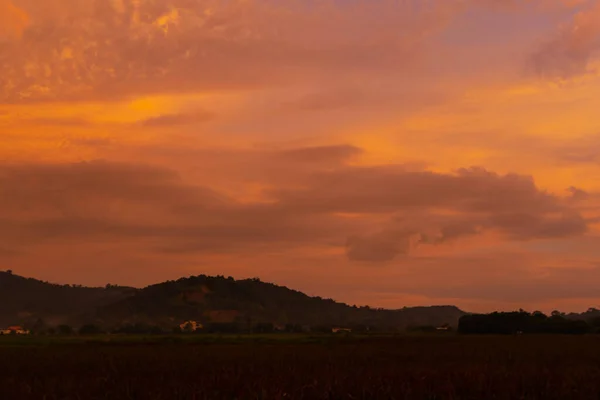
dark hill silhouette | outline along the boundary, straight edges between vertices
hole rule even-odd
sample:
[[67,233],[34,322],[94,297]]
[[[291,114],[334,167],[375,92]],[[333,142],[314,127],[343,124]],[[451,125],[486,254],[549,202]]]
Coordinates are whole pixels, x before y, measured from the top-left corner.
[[48,324],[72,323],[83,319],[96,309],[105,305],[116,302],[132,295],[137,289],[113,286],[105,288],[94,288],[78,286],[52,284],[31,278],[26,278],[7,272],[0,271],[0,327],[12,324],[30,324],[42,318]]
[[239,280],[222,277],[213,277],[201,275],[167,282],[151,286],[136,292],[133,296],[102,308],[97,314],[100,322],[108,324],[124,321],[131,323],[155,323],[166,325],[178,321],[191,319],[207,323],[227,323],[236,322],[241,325],[258,323],[293,324],[317,326],[356,326],[360,325],[394,329],[420,325],[440,325],[446,323],[455,325],[464,312],[453,306],[421,307],[392,310],[374,309],[367,307],[352,307],[334,300],[308,296],[301,292],[255,279]]
[[460,317],[466,313],[453,306],[418,307],[390,310],[351,306],[328,299],[312,297],[300,292],[256,279],[239,280],[201,275],[153,285],[140,289],[114,286],[98,288],[53,284],[0,271],[0,326],[12,324],[32,324],[41,319],[50,326],[65,323],[76,325],[91,323],[110,328],[125,324],[142,323],[170,327],[191,319],[206,323],[235,323],[241,326],[264,323],[305,325],[313,327],[330,327],[335,325],[355,327],[373,327],[388,329],[400,329],[412,326],[435,326],[445,324],[456,326]]

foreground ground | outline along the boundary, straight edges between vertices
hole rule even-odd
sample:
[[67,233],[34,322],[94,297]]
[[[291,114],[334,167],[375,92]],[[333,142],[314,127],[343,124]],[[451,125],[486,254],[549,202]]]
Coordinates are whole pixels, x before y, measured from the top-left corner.
[[556,336],[466,337],[449,335],[440,337],[415,336],[378,338],[362,338],[290,337],[286,339],[265,337],[185,340],[170,338],[156,338],[44,340],[29,338],[20,339],[0,337],[0,399],[212,399],[531,399],[600,399],[600,336]]

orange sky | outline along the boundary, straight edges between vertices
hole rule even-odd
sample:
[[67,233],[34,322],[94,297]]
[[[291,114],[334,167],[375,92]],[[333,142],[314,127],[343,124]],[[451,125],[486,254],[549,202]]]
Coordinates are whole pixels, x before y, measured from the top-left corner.
[[596,283],[600,280],[600,118],[600,2],[588,0],[321,0],[0,0],[0,268],[56,282],[102,285],[108,282],[140,286],[159,281],[200,273],[255,277],[344,302],[394,308],[413,305],[454,304],[473,312],[500,309],[583,310],[600,304]]

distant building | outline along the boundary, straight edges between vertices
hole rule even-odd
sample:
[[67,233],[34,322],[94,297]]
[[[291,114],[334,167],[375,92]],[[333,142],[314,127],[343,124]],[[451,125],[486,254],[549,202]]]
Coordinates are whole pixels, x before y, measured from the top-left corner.
[[11,326],[6,329],[0,330],[0,335],[29,335],[30,331],[23,328],[24,327],[18,326]]
[[203,329],[203,325],[200,323],[196,321],[191,321],[191,320],[183,323],[179,325],[180,329],[185,332],[193,332],[200,329]]

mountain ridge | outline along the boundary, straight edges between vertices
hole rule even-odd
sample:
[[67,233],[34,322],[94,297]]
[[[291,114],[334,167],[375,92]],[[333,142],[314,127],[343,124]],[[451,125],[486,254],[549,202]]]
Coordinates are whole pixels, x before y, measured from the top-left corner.
[[20,276],[9,271],[0,273],[0,326],[14,324],[30,325],[43,323],[48,325],[67,324],[79,325],[92,323],[112,328],[123,324],[150,324],[168,328],[187,320],[196,320],[206,323],[229,323],[246,324],[255,323],[290,324],[314,326],[375,326],[390,329],[401,329],[409,326],[450,324],[454,326],[465,312],[454,306],[408,307],[396,310],[376,309],[367,306],[359,307],[316,296],[311,296],[296,290],[263,281],[257,278],[237,280],[231,277],[199,275],[159,283],[140,288],[111,285],[104,287],[87,287],[79,285],[62,285]]
[[[0,327],[19,324],[25,326],[56,326],[60,324],[80,325],[93,324],[110,329],[117,329],[121,326],[139,324],[169,330],[188,320],[198,321],[203,324],[235,324],[248,327],[253,324],[308,326],[329,329],[333,326],[398,330],[423,326],[434,326],[447,325],[457,328],[459,319],[468,313],[452,305],[406,307],[399,309],[388,309],[354,306],[317,296],[310,296],[300,291],[263,281],[257,278],[237,280],[231,277],[199,275],[170,280],[140,288],[112,285],[100,287],[51,283],[17,275],[9,271],[0,271]],[[591,308],[582,313],[557,313],[569,319],[591,320],[600,317],[600,310]]]

